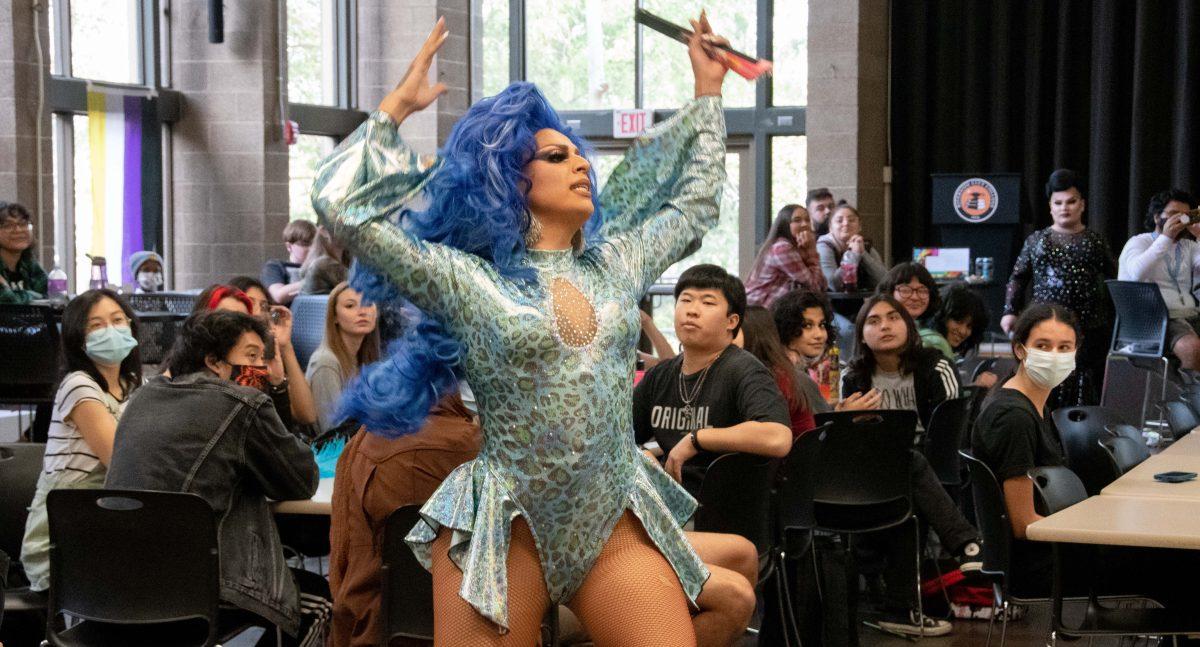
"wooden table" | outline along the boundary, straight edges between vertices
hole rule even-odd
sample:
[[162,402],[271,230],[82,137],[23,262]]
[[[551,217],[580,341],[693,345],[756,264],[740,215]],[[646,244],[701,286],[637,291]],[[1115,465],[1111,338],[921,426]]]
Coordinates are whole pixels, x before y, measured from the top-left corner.
[[320,478],[317,491],[311,499],[277,502],[272,505],[273,512],[277,514],[292,514],[331,515],[331,504],[334,482],[334,477]]
[[1028,538],[1037,541],[1200,550],[1200,502],[1178,499],[1104,495],[1091,497],[1073,506],[1029,525],[1027,529]]

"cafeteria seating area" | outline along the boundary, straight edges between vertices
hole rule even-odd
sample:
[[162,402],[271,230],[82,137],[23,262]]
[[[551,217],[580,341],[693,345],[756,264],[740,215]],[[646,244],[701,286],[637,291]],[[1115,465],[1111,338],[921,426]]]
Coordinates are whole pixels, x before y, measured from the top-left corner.
[[911,3],[900,0],[19,0],[1,3],[0,110],[0,542],[0,647],[149,645],[254,646],[834,647],[1200,644],[1200,321],[1200,102],[1196,102],[1200,8],[1194,0],[1050,0]]

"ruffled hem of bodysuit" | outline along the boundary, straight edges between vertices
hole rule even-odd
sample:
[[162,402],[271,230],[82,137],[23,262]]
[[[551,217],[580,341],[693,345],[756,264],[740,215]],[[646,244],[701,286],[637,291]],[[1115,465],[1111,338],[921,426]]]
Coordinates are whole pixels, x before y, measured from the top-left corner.
[[[471,460],[455,469],[421,509],[422,520],[406,535],[406,541],[426,570],[431,568],[433,543],[442,527],[451,529],[449,556],[464,574],[459,595],[485,617],[507,631],[507,577],[495,578],[492,568],[506,565],[513,521],[519,514],[529,518],[520,505],[489,473],[486,467]],[[692,607],[710,573],[686,540],[682,526],[694,513],[697,503],[688,493],[648,459],[642,456],[634,475],[631,492],[624,506],[615,511],[604,532],[606,537],[627,509],[637,516],[650,538],[674,570]],[[530,522],[530,529],[537,543],[537,528]],[[548,568],[543,558],[542,569]],[[564,600],[574,595],[572,590]]]

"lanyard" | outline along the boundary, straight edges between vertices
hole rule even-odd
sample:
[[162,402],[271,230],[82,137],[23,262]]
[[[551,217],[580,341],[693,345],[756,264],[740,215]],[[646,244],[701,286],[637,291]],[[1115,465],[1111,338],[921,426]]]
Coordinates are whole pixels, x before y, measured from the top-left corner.
[[[1164,264],[1169,278],[1170,278],[1179,296],[1182,307],[1188,305],[1184,291],[1180,285],[1179,280],[1179,274],[1182,263],[1182,241],[1176,240],[1174,243],[1174,263],[1169,262]],[[1157,238],[1158,234],[1156,231],[1151,241]],[[1191,286],[1191,275],[1189,272],[1189,286]],[[1185,294],[1190,294],[1190,290]]]

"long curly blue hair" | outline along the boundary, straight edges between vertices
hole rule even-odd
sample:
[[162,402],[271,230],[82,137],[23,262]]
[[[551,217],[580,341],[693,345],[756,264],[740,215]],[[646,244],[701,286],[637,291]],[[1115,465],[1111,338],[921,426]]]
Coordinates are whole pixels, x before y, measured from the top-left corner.
[[[534,84],[519,82],[473,105],[454,127],[439,154],[441,164],[425,186],[428,208],[423,211],[404,209],[388,218],[417,238],[446,245],[474,254],[492,263],[502,276],[521,282],[535,282],[535,272],[523,262],[527,254],[525,234],[530,226],[527,198],[529,183],[522,171],[536,151],[535,132],[549,128],[563,133],[589,158],[591,147],[568,127]],[[339,408],[339,417],[356,419],[374,433],[390,437],[402,436],[420,430],[432,406],[445,395],[456,392],[461,374],[461,346],[437,319],[407,301],[394,283],[376,269],[358,261],[351,277],[351,286],[404,321],[403,333],[388,345],[384,359],[364,367],[345,389]],[[584,227],[585,236],[594,241],[603,219],[597,193],[593,192],[594,213]],[[594,171],[589,171],[593,187],[596,183]]]

